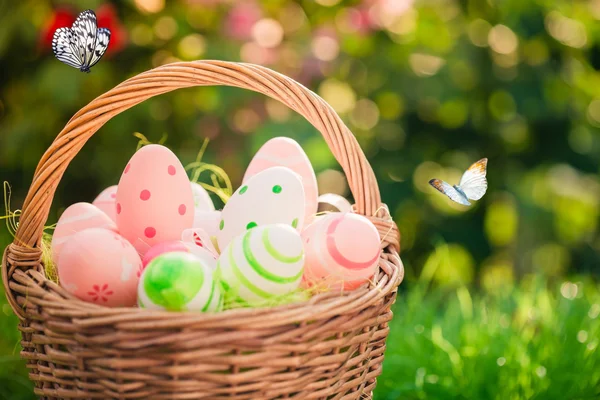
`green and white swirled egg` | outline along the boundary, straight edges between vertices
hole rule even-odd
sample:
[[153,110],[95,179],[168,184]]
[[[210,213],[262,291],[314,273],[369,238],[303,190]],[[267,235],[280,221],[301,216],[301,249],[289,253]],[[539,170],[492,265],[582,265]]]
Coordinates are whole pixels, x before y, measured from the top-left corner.
[[304,270],[304,255],[303,244],[299,233],[291,226],[284,224],[273,224],[251,228],[241,235],[235,237],[221,253],[217,265],[217,273],[229,297],[233,296],[238,300],[249,305],[258,305],[278,296],[293,292],[298,288]]
[[138,305],[142,308],[175,311],[188,311],[207,312],[220,311],[223,306],[223,299],[221,287],[213,276],[212,269],[200,259],[190,253],[180,252],[171,252],[162,254],[151,261],[146,267],[140,279],[138,287]]

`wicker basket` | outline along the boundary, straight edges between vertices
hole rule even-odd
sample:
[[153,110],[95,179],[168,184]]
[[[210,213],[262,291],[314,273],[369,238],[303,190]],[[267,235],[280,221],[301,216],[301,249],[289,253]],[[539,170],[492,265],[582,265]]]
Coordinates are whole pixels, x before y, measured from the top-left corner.
[[[347,399],[370,398],[381,370],[396,291],[404,273],[399,254],[399,233],[380,197],[374,174],[355,138],[329,105],[315,94],[291,79],[261,66],[215,61],[200,61],[164,65],[131,78],[91,102],[70,120],[40,160],[24,205],[15,240],[3,253],[2,276],[9,302],[20,319],[22,356],[26,361],[38,396],[48,399],[68,398],[83,399],[210,399],[214,398],[247,399],[297,398],[306,399]],[[41,258],[40,241],[56,187],[70,161],[92,135],[112,117],[153,96],[180,88],[206,85],[224,85],[254,90],[280,101],[303,116],[320,131],[345,172],[356,203],[354,209],[374,222],[381,234],[383,250],[378,272],[371,283],[347,294],[327,293],[318,295],[304,303],[261,309],[238,309],[212,314],[158,312],[134,308],[107,308],[80,301],[46,278]]]

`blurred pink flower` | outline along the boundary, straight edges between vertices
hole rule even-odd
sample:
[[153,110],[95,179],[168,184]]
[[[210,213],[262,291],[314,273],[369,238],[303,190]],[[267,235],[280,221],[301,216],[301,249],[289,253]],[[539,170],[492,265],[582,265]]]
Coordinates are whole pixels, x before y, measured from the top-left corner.
[[374,25],[369,13],[369,8],[365,7],[355,7],[347,9],[345,16],[345,20],[344,22],[347,27],[351,29],[351,31],[358,33],[365,34],[369,33]]
[[252,28],[257,21],[261,18],[262,14],[261,9],[254,2],[240,2],[232,7],[225,20],[225,34],[230,37],[239,40],[248,40],[251,36]]

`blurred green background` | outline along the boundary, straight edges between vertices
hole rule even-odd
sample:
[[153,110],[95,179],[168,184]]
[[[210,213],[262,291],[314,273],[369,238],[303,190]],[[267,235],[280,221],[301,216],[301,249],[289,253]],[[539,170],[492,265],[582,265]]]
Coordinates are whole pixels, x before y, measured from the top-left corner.
[[[356,135],[378,177],[382,195],[402,233],[402,257],[406,270],[391,328],[385,365],[374,397],[381,399],[600,399],[600,298],[598,282],[600,267],[599,209],[600,205],[600,0],[354,0],[289,1],[159,0],[96,1],[0,0],[0,179],[12,185],[12,209],[21,206],[39,158],[71,116],[97,96],[131,76],[165,63],[181,60],[214,59],[250,62],[268,66],[301,82],[329,102]],[[253,153],[272,136],[290,136],[301,142],[317,172],[320,190],[351,196],[338,166],[316,129],[283,106],[260,95],[236,89],[209,87],[182,90],[149,100],[108,122],[73,161],[56,193],[48,224],[53,224],[66,206],[79,201],[91,201],[106,186],[116,184],[123,167],[138,146],[137,131],[156,143],[166,134],[166,143],[185,164],[194,160],[204,138],[210,139],[205,160],[224,167],[236,188]],[[111,44],[104,58],[87,75],[56,61],[51,52],[51,37],[56,28],[69,25],[83,8],[94,8],[101,26],[112,30]],[[33,399],[23,361],[19,360],[17,320],[2,295],[0,301],[0,399]],[[489,157],[487,196],[469,208],[456,205],[427,185],[433,177],[457,183],[463,170],[480,157]],[[7,229],[0,229],[0,248],[12,241]]]

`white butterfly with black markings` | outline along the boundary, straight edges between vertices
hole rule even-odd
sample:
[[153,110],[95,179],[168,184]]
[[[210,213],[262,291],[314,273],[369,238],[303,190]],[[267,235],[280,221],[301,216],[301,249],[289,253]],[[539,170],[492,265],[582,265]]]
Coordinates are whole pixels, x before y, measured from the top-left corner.
[[478,200],[482,198],[486,192],[488,184],[486,178],[488,158],[483,158],[470,166],[463,175],[458,185],[451,185],[439,179],[433,179],[429,181],[430,185],[447,196],[452,200],[460,204],[468,206],[472,204],[468,200]]
[[90,73],[90,68],[96,64],[103,56],[109,44],[111,33],[107,28],[97,28],[97,19],[95,13],[91,10],[86,10],[81,13],[71,27],[58,28],[54,34],[52,42],[52,48],[55,55],[58,60],[83,72]]

